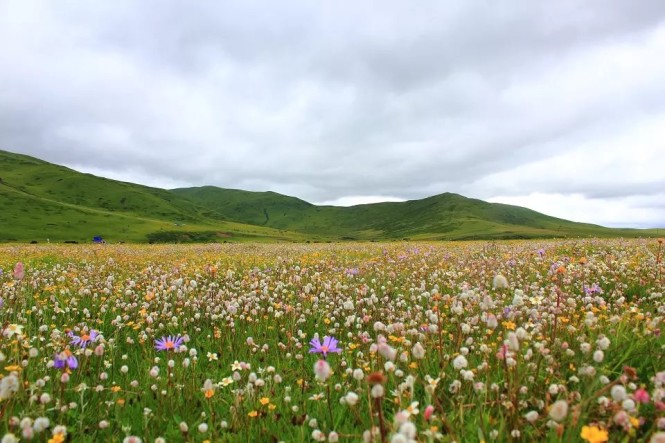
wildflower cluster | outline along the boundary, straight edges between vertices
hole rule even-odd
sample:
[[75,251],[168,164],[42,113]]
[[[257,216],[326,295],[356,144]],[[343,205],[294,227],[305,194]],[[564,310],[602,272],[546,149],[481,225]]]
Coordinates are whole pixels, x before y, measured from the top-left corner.
[[2,442],[29,441],[57,442],[118,441],[130,442],[299,441],[346,442],[503,441],[665,441],[665,300],[661,245],[655,240],[576,240],[497,243],[372,244],[147,246],[109,245],[103,249],[84,246],[34,245],[0,247],[0,302],[0,438]]

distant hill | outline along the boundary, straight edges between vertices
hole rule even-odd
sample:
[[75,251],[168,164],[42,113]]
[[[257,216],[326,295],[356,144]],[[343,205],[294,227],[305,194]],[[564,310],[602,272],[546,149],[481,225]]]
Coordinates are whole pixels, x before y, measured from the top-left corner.
[[332,237],[338,239],[447,239],[451,240],[470,239],[534,238],[545,237],[644,235],[645,231],[606,228],[600,226],[573,222],[545,215],[522,207],[493,203],[467,198],[457,194],[446,193],[422,199],[403,202],[391,202],[359,205],[350,207],[316,206],[296,198],[269,192],[260,193],[207,187],[173,189],[172,192],[208,208],[229,220],[314,235]]
[[521,207],[486,202],[449,193],[411,201],[368,204],[349,207],[317,206],[299,199],[272,192],[254,192],[209,186],[166,190],[102,178],[82,173],[28,156],[0,150],[0,241],[91,241],[93,236],[100,235],[109,241],[145,242],[228,241],[263,241],[395,240],[399,239],[430,240],[493,239],[595,236],[639,236],[656,235],[656,230],[613,229],[555,218]]
[[27,156],[0,150],[0,241],[90,241],[97,234],[109,241],[143,242],[153,239],[157,241],[185,241],[198,239],[202,241],[247,240],[303,240],[302,236],[296,233],[283,233],[269,228],[234,223],[207,208],[167,190],[154,188],[102,178],[82,173]]

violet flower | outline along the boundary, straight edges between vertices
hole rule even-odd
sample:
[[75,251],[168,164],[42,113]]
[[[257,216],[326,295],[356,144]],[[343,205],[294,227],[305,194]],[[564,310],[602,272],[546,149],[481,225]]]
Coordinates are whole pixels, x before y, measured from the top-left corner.
[[57,369],[76,369],[78,366],[78,361],[74,355],[68,350],[66,350],[56,355],[55,354],[53,367]]
[[68,334],[72,339],[71,344],[84,348],[89,344],[96,341],[99,334],[96,330],[90,330],[89,334],[82,334],[80,337],[71,332]]
[[162,351],[177,351],[179,347],[183,344],[184,340],[182,336],[169,336],[167,337],[163,337],[160,339],[155,340],[155,349]]
[[338,347],[338,340],[333,337],[329,336],[325,336],[322,344],[319,339],[315,338],[310,341],[310,345],[313,347],[309,351],[309,353],[321,353],[325,359],[328,353],[334,352],[337,353],[341,353],[342,349]]

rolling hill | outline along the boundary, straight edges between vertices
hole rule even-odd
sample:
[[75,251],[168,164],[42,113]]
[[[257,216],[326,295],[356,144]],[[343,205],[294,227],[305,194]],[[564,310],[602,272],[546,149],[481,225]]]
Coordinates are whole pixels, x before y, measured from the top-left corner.
[[198,241],[265,241],[394,240],[398,239],[433,240],[485,239],[596,236],[644,236],[657,234],[656,230],[613,229],[554,218],[522,207],[490,203],[449,193],[412,201],[368,204],[349,207],[317,206],[297,198],[270,192],[253,192],[208,186],[167,190],[112,180],[82,173],[28,156],[0,150],[0,241],[88,241],[98,234],[111,241],[145,242]]

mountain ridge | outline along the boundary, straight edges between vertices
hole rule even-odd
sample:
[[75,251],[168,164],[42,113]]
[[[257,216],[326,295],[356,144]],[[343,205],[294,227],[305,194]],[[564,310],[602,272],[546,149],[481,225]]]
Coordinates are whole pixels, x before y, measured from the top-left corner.
[[362,204],[346,207],[313,204],[299,198],[270,191],[257,192],[208,186],[169,189],[163,189],[95,176],[29,156],[0,150],[0,241],[43,241],[47,238],[56,241],[87,241],[97,234],[113,241],[143,242],[220,241],[323,241],[358,240],[450,240],[595,236],[649,236],[658,234],[658,230],[616,229],[570,221],[542,214],[527,208],[483,201],[448,192],[416,200]]

